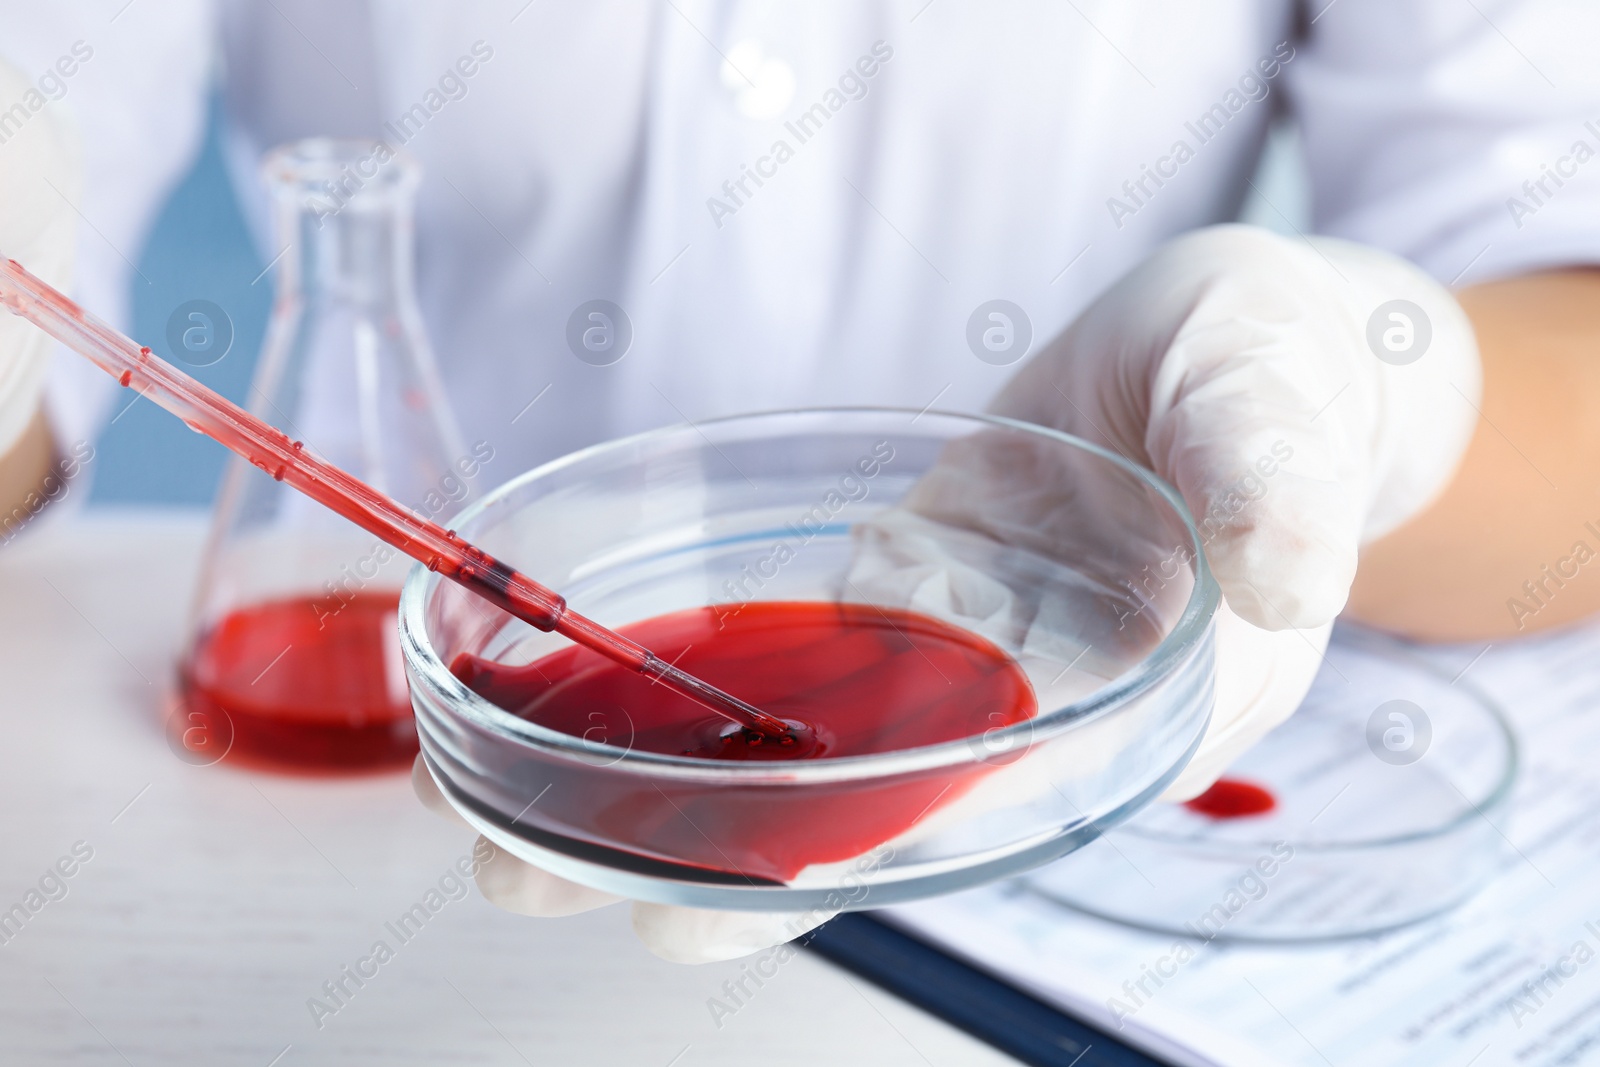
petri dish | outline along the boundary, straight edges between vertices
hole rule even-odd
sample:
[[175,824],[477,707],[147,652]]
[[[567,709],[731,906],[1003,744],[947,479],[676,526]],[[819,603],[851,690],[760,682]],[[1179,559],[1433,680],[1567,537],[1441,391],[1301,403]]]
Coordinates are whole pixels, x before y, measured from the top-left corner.
[[566,644],[498,612],[419,566],[401,596],[401,639],[425,762],[444,794],[468,821],[501,847],[566,879],[638,899],[708,908],[831,911],[883,906],[1019,874],[1074,850],[1160,794],[1191,756],[1211,715],[1213,616],[1220,594],[1204,563],[1196,528],[1175,493],[1148,472],[1079,439],[1012,420],[897,408],[781,411],[675,427],[597,446],[530,471],[472,505],[454,524],[463,536],[563,594],[573,608],[610,627],[708,605],[731,612],[752,601],[846,602],[912,610],[984,636],[1025,671],[1039,706],[1034,718],[995,726],[975,707],[970,737],[869,755],[753,763],[700,759],[635,750],[627,708],[594,708],[595,729],[578,738],[505,712],[465,687],[445,666],[463,651],[505,663],[528,663]]
[[1177,804],[1155,804],[1068,859],[1025,878],[1025,889],[1089,914],[1134,927],[1204,940],[1274,942],[1318,941],[1382,933],[1440,914],[1468,900],[1508,859],[1509,798],[1518,769],[1518,746],[1505,714],[1466,679],[1454,677],[1409,645],[1363,629],[1338,627],[1318,676],[1300,709],[1231,767],[1225,780],[1263,787],[1276,800],[1272,810],[1248,817],[1214,818]]

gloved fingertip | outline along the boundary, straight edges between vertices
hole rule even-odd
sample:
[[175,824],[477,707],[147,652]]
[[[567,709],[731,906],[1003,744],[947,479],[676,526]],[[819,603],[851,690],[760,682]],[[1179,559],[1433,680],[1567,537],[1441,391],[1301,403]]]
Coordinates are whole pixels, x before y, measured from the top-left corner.
[[1244,620],[1264,630],[1313,629],[1329,624],[1344,608],[1355,573],[1358,555],[1353,531],[1339,530],[1334,522],[1318,524],[1311,509],[1290,509],[1287,513],[1263,515],[1250,526],[1220,531],[1205,548],[1206,555],[1229,607]]
[[481,864],[476,875],[476,883],[486,899],[504,910],[531,917],[554,918],[578,914],[615,903],[624,898],[572,882],[520,860],[503,849],[493,849],[492,857]]
[[1216,619],[1217,672],[1213,715],[1200,749],[1159,799],[1177,803],[1195,798],[1215,783],[1248,748],[1291,716],[1304,698],[1320,669],[1331,632],[1331,625],[1305,630],[1267,630],[1255,627],[1225,604]]
[[[1336,574],[1299,576],[1292,586],[1259,573],[1252,579],[1218,579],[1229,607],[1244,620],[1259,628],[1271,631],[1318,628],[1332,621],[1341,611],[1348,596],[1350,582]],[[1273,588],[1269,594],[1264,587]]]
[[1206,766],[1198,769],[1192,764],[1157,798],[1158,802],[1179,804],[1192,800],[1207,791],[1221,775],[1225,768]]
[[792,913],[726,912],[640,902],[633,906],[633,926],[638,937],[653,954],[670,962],[685,964],[705,964],[738,958],[794,940],[832,917],[831,913],[815,912]]
[[448,820],[472,830],[471,825],[450,803],[439,788],[432,775],[423,756],[419,753],[413,764],[411,775],[412,788],[419,801],[430,811]]

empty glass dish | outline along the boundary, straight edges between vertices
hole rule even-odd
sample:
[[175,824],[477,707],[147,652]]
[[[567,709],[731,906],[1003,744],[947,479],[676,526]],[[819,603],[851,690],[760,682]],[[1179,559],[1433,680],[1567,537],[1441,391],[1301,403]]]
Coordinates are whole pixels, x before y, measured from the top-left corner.
[[1453,678],[1410,647],[1372,633],[1347,628],[1337,631],[1317,680],[1299,711],[1238,760],[1227,777],[1265,788],[1277,801],[1272,811],[1252,817],[1216,819],[1172,803],[1152,806],[1068,860],[1028,877],[1028,888],[1073,908],[1134,926],[1208,940],[1301,941],[1378,933],[1435,915],[1469,899],[1505,860],[1511,848],[1503,826],[1518,764],[1515,738],[1503,714],[1464,678]]

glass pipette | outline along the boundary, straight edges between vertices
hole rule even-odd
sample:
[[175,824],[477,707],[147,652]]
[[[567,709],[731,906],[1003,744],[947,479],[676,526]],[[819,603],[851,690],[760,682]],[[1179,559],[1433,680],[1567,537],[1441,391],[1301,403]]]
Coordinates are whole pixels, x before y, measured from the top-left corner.
[[540,630],[552,631],[652,679],[738,724],[767,736],[800,743],[807,728],[774,717],[665,661],[637,643],[569,609],[563,597],[462,540],[454,532],[423,519],[344,471],[320,460],[290,438],[141,347],[11,260],[0,261],[0,304],[40,328],[146,398],[183,420],[190,428],[212,438],[278,480],[283,481],[433,570]]

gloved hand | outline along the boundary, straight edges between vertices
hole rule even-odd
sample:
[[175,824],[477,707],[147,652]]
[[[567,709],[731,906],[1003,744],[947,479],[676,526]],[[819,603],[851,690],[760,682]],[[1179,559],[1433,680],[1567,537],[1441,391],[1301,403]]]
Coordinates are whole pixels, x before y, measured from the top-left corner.
[[[655,954],[674,963],[706,963],[736,958],[794,939],[831,917],[815,913],[767,913],[715,911],[634,901],[632,905],[633,926],[641,941]],[[479,869],[475,880],[486,899],[504,909],[522,915],[553,918],[573,915],[622,901],[621,897],[579,885],[526,863],[500,848],[483,849],[479,850],[492,856]],[[440,791],[420,754],[413,767],[413,789],[424,805],[441,816],[468,826]]]
[[[0,147],[0,254],[17,260],[38,276],[58,288],[66,288],[72,266],[77,218],[69,202],[80,199],[81,161],[72,129],[57,105],[48,103],[7,130],[12,131]],[[10,451],[38,411],[53,340],[20,317],[0,313],[0,457]],[[9,107],[35,88],[15,67],[0,59],[0,104]]]
[[1168,243],[1114,285],[1016,375],[991,406],[994,412],[1073,433],[1152,469],[1177,488],[1201,527],[1206,556],[1225,595],[1216,633],[1216,709],[1200,750],[1166,796],[1185,800],[1207,789],[1233,759],[1294,711],[1309,687],[1355,574],[1359,546],[1405,523],[1445,488],[1475,427],[1482,375],[1471,325],[1451,294],[1417,268],[1388,254],[1334,239],[1291,240],[1241,225],[1197,231]]
[[[1203,791],[1235,756],[1293,711],[1309,686],[1353,577],[1359,544],[1403,523],[1443,489],[1471,436],[1480,384],[1476,349],[1466,317],[1447,292],[1411,266],[1384,254],[1338,241],[1293,242],[1243,227],[1217,227],[1173,241],[1116,284],[1014,378],[993,404],[994,412],[1071,432],[1151,467],[1177,487],[1196,516],[1226,601],[1217,619],[1217,707],[1200,751],[1167,795],[1179,800]],[[942,561],[918,558],[910,530],[926,519],[982,529],[989,502],[1006,501],[1005,514],[1036,514],[1038,533],[1070,520],[1040,472],[1029,475],[980,445],[946,458],[878,528],[890,551],[864,551],[861,580],[887,590],[904,574]],[[634,927],[653,952],[681,963],[733,958],[799,936],[820,917],[705,911],[635,902]],[[477,877],[485,897],[511,911],[542,916],[570,915],[619,900],[548,874],[499,850]],[[1380,315],[1376,354],[1368,339],[1368,320],[1391,300],[1411,301],[1409,352],[1403,323]],[[942,595],[984,602],[986,590],[946,562]],[[458,820],[419,758],[412,779],[427,806]]]

